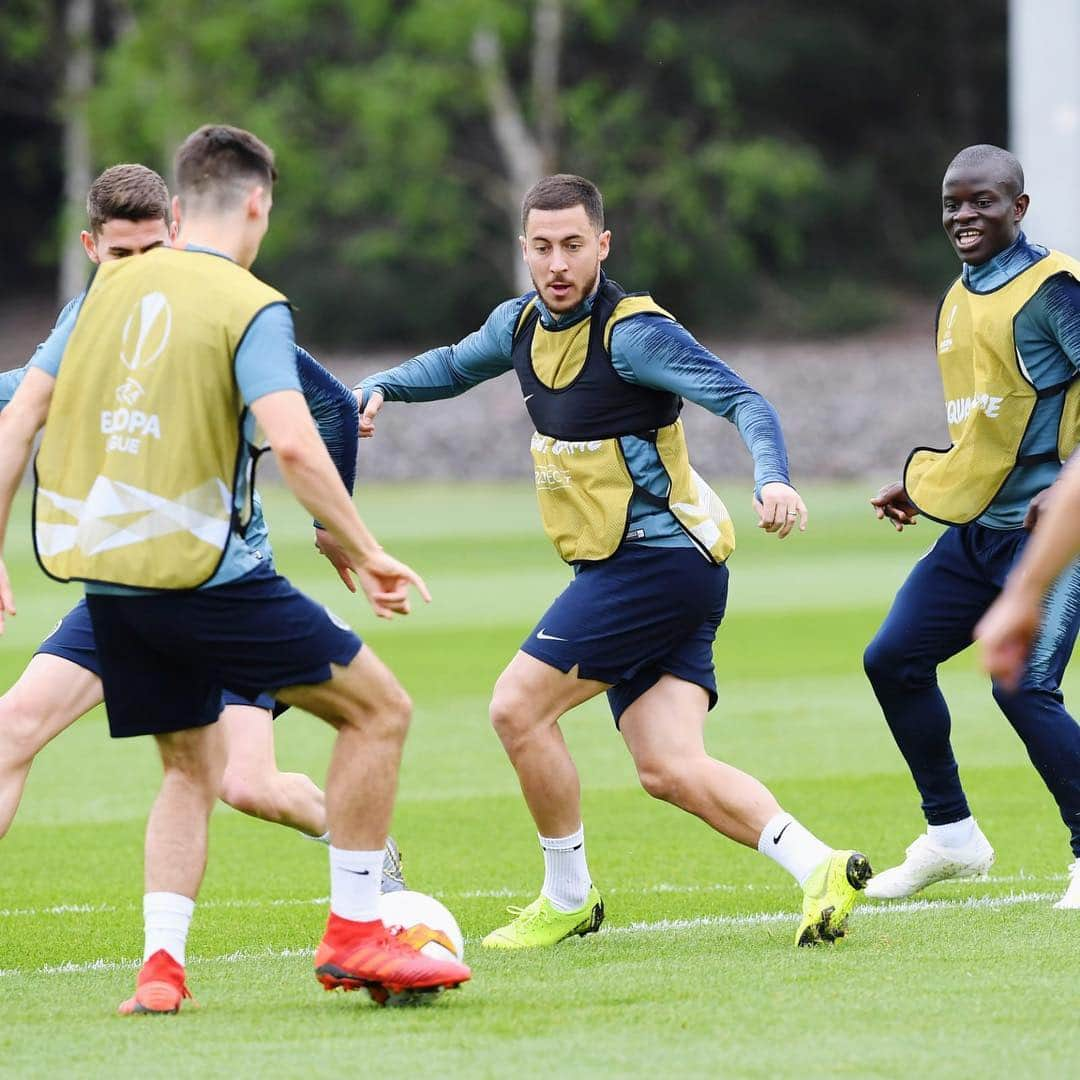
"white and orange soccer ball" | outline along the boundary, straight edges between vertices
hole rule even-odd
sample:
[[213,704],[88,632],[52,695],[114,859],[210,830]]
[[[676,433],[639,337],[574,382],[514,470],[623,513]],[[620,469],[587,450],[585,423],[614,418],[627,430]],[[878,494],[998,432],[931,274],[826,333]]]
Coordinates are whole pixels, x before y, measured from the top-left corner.
[[391,930],[398,928],[402,939],[426,955],[441,959],[463,961],[464,939],[455,917],[441,902],[429,895],[409,890],[400,890],[380,895],[379,912],[384,924]]

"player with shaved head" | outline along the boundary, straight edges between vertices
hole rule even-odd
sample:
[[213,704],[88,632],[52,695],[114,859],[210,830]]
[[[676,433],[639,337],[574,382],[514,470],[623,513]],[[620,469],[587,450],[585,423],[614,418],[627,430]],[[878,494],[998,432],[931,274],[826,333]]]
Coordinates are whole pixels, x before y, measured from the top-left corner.
[[[871,879],[866,895],[881,898],[905,897],[939,880],[983,874],[993,863],[994,851],[970,811],[950,741],[950,714],[937,682],[938,665],[971,644],[974,627],[998,595],[1053,492],[1061,467],[1080,439],[1080,261],[1028,240],[1020,228],[1029,204],[1020,161],[1001,147],[980,143],[962,150],[949,164],[942,183],[942,222],[963,269],[939,306],[936,337],[951,445],[943,449],[917,447],[909,457],[900,480],[883,488],[871,501],[879,517],[901,530],[924,515],[949,526],[903,585],[887,618],[865,653],[865,668],[894,737],[919,789],[928,829],[909,846],[903,862]],[[1071,838],[1073,883],[1056,907],[1080,908],[1080,728],[1064,706],[1060,683],[1080,626],[1080,569],[1075,565],[1059,578],[1047,602],[1046,619],[1021,676],[1013,683],[993,682],[993,697],[1026,746],[1029,757],[1056,801]]]

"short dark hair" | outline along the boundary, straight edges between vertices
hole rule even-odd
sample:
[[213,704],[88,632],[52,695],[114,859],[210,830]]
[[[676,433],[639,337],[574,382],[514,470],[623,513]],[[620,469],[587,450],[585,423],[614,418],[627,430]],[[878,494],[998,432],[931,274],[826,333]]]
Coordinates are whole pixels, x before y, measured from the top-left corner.
[[241,189],[260,183],[269,188],[277,178],[273,151],[252,133],[229,125],[204,125],[187,137],[176,152],[174,166],[178,194],[183,199],[210,200],[220,207],[234,202]]
[[160,219],[168,225],[170,218],[169,193],[164,179],[155,171],[140,164],[125,164],[109,167],[95,179],[88,192],[86,205],[90,231],[97,236],[105,224],[112,220],[119,219],[136,222]]
[[1023,169],[1019,161],[1011,152],[992,144],[975,144],[962,149],[950,163],[946,172],[956,168],[988,167],[993,170],[997,182],[1003,185],[1014,199],[1024,192],[1025,181]]
[[604,230],[604,212],[602,195],[596,185],[583,177],[571,174],[556,174],[542,178],[530,188],[523,198],[521,213],[522,230],[526,232],[528,216],[531,210],[560,210],[582,205],[591,224],[600,232]]

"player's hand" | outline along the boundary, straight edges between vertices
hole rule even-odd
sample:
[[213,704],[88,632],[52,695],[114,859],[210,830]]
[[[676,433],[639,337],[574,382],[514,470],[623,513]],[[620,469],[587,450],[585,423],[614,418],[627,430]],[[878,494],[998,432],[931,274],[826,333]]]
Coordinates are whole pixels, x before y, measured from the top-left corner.
[[375,433],[375,418],[384,403],[384,396],[379,390],[372,390],[369,394],[368,401],[360,416],[359,423],[359,438],[372,438]]
[[777,534],[780,539],[785,538],[798,523],[799,531],[805,531],[808,518],[808,509],[796,490],[788,484],[780,482],[771,482],[762,486],[760,501],[756,496],[753,501],[753,507],[758,516],[758,527],[768,532]]
[[362,564],[354,567],[360,585],[378,617],[389,619],[395,614],[410,614],[409,587],[414,586],[426,603],[431,601],[431,595],[422,578],[408,566],[379,549],[367,557]]
[[1024,530],[1033,531],[1040,517],[1047,509],[1053,498],[1054,484],[1036,494],[1029,504],[1023,522]]
[[997,682],[1008,690],[1015,690],[1021,678],[1034,638],[1038,632],[1041,619],[1041,605],[1038,597],[1028,595],[1020,588],[1006,588],[975,627],[974,636],[979,643],[981,661],[984,668]]
[[5,629],[5,617],[9,615],[14,616],[16,612],[14,597],[5,564],[0,558],[0,635]]
[[905,526],[917,524],[918,509],[911,501],[902,482],[897,481],[881,488],[876,496],[869,499],[878,520],[888,520],[899,533]]
[[349,557],[342,548],[325,529],[315,528],[315,549],[326,557],[337,572],[340,578],[350,592],[356,593],[357,586],[351,575],[355,570]]

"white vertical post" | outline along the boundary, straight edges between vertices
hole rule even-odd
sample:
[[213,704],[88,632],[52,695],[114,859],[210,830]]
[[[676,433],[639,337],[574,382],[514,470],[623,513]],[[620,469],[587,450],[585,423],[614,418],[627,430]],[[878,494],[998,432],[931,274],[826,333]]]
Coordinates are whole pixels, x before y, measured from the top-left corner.
[[1080,0],[1009,0],[1009,74],[1010,148],[1023,164],[1031,206],[1023,227],[1029,238],[1080,257]]

